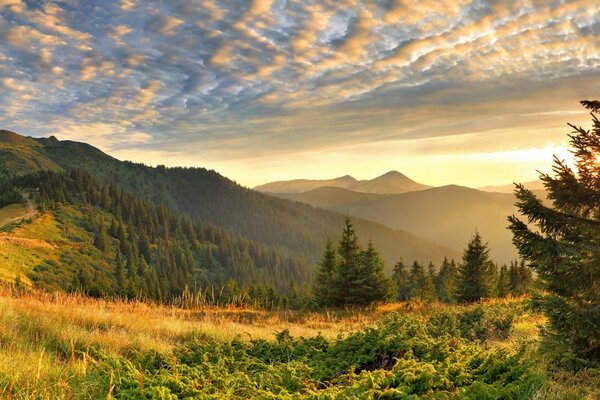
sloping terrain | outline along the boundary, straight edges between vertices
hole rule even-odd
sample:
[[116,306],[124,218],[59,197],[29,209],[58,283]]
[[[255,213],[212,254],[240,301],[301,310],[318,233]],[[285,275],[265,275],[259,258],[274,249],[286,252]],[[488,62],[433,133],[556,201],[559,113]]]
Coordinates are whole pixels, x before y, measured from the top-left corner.
[[322,188],[299,194],[279,194],[278,196],[310,204],[378,222],[395,229],[401,229],[413,232],[417,235],[442,244],[451,248],[458,252],[463,248],[477,229],[490,245],[492,258],[500,262],[506,262],[517,257],[517,252],[513,245],[510,232],[506,229],[507,223],[506,218],[516,212],[514,195],[506,193],[489,193],[459,186],[451,185],[442,187],[394,195],[380,195],[360,193],[338,188]]
[[[0,166],[11,173],[23,175],[36,170],[77,168],[87,170],[102,182],[115,184],[154,204],[163,204],[171,209],[226,229],[242,237],[265,244],[277,250],[313,263],[319,258],[328,237],[336,240],[343,224],[344,215],[303,204],[276,198],[245,188],[211,170],[200,168],[154,168],[143,165],[120,161],[87,144],[69,141],[59,141],[55,137],[35,139],[5,132],[0,138]],[[444,256],[455,257],[458,253],[448,248],[405,231],[389,228],[380,224],[357,218],[354,222],[364,243],[371,238],[387,263],[388,270],[399,258],[439,262]]]

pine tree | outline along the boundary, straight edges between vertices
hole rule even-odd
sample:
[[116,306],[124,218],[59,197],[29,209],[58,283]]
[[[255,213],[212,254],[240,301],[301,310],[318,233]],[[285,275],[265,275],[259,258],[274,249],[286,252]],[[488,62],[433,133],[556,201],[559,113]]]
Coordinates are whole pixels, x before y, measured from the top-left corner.
[[480,235],[477,231],[464,251],[462,263],[459,268],[459,275],[457,297],[460,302],[468,302],[477,301],[483,298],[489,297],[491,293],[490,271],[493,271],[494,265],[489,259],[489,250],[487,244],[483,242]]
[[411,280],[411,298],[415,298],[424,301],[432,301],[435,297],[435,288],[432,280],[430,275],[420,263],[415,260],[411,268],[410,278]]
[[[559,159],[554,157],[553,176],[542,173],[541,177],[553,206],[547,206],[530,191],[518,184],[516,190],[517,206],[521,214],[527,218],[527,222],[537,224],[537,229],[532,229],[523,221],[514,216],[509,219],[514,242],[520,254],[537,274],[545,289],[544,293],[534,297],[533,303],[543,310],[548,318],[545,335],[547,344],[561,347],[575,357],[572,367],[579,365],[577,359],[600,363],[600,165],[598,161],[600,154],[600,121],[597,117],[600,107],[600,101],[581,101],[582,105],[592,113],[593,128],[589,130],[570,125],[574,129],[570,142],[576,163],[575,170]],[[561,356],[562,360],[574,358]]]
[[374,245],[370,239],[366,249],[362,254],[362,270],[361,279],[355,283],[356,293],[354,304],[370,304],[374,302],[385,300],[390,297],[391,289],[391,281],[384,275],[384,263]]
[[104,253],[107,253],[109,248],[109,240],[102,222],[101,222],[97,228],[94,235],[94,246]]
[[530,269],[526,266],[524,261],[522,259],[520,263],[516,262],[518,261],[511,262],[508,274],[510,283],[510,293],[514,296],[521,296],[527,293],[532,282],[532,274]]
[[328,241],[319,265],[319,269],[315,278],[314,291],[316,303],[323,306],[366,305],[378,301],[384,300],[389,297],[391,284],[384,274],[384,265],[379,254],[370,240],[366,250],[361,249],[358,242],[358,238],[350,219],[346,218],[344,229],[337,248]]
[[125,296],[127,291],[126,284],[127,278],[123,264],[121,253],[117,250],[116,254],[115,263],[115,279],[116,285],[115,292],[120,296]]
[[448,303],[455,303],[456,299],[458,271],[455,261],[453,259],[450,263],[446,257],[445,257],[440,268],[437,281],[436,282],[436,287],[439,300]]
[[396,288],[397,294],[396,298],[400,301],[405,301],[409,299],[411,294],[411,285],[410,276],[407,270],[408,267],[404,264],[402,260],[400,260],[395,264],[392,278]]
[[511,281],[509,271],[507,265],[503,264],[500,269],[498,275],[496,291],[496,295],[501,298],[508,296],[511,292]]
[[361,270],[361,250],[358,241],[358,237],[349,217],[346,217],[344,230],[337,249],[338,257],[338,261],[335,268],[333,284],[334,288],[333,292],[335,293],[334,304],[340,306],[354,304],[357,299],[357,282],[362,281]]
[[336,269],[337,257],[336,251],[331,241],[328,238],[325,250],[319,263],[319,268],[315,277],[315,282],[313,290],[315,300],[319,306],[323,306],[334,305],[339,297],[339,295],[336,291],[335,279],[337,279],[334,274]]

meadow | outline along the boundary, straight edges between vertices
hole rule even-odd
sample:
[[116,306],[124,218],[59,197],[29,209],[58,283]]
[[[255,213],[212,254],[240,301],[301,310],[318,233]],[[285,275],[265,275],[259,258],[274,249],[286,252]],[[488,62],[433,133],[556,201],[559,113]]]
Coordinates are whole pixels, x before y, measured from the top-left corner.
[[114,301],[91,299],[85,296],[22,291],[6,286],[0,292],[0,393],[7,399],[153,398],[162,399],[191,398],[450,398],[595,399],[600,392],[597,372],[585,371],[574,374],[556,371],[537,351],[538,325],[544,323],[543,317],[528,310],[523,299],[495,300],[468,306],[450,306],[436,303],[426,304],[417,302],[386,304],[371,308],[316,312],[281,310],[269,311],[247,308],[223,307],[186,308],[131,301]]

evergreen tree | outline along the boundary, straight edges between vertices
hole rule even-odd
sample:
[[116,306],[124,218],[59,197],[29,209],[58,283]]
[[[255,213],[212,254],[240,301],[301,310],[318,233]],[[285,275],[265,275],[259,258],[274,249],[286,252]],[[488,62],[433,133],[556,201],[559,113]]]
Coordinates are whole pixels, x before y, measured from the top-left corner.
[[390,290],[390,282],[383,273],[384,267],[383,263],[371,240],[366,250],[361,250],[356,232],[351,222],[350,218],[346,218],[342,235],[336,250],[329,240],[320,262],[314,287],[315,299],[318,305],[324,306],[364,305],[383,300],[389,296]]
[[116,287],[114,291],[121,296],[126,296],[126,284],[127,278],[125,270],[123,264],[121,253],[117,250],[116,254],[115,263],[115,277]]
[[507,265],[503,264],[500,269],[497,280],[496,295],[501,298],[508,296],[511,292],[511,281],[509,271]]
[[541,177],[552,205],[546,205],[531,192],[518,184],[516,190],[517,206],[521,214],[527,218],[527,222],[537,224],[537,229],[531,229],[528,224],[514,216],[509,218],[511,231],[520,254],[537,274],[545,289],[543,293],[534,297],[533,303],[542,309],[549,318],[545,334],[548,343],[563,349],[571,354],[560,358],[573,360],[572,367],[590,362],[600,363],[600,166],[598,161],[600,154],[600,121],[597,117],[600,107],[600,101],[581,101],[582,105],[591,111],[593,126],[590,130],[570,125],[574,129],[570,142],[576,163],[575,170],[559,159],[554,157],[553,176],[542,173]]
[[464,252],[462,263],[459,269],[459,275],[457,296],[459,301],[464,302],[468,302],[477,301],[483,298],[489,297],[492,289],[490,279],[491,271],[493,271],[494,265],[489,259],[489,250],[487,244],[483,242],[480,234],[476,232]]
[[94,235],[94,246],[104,253],[107,253],[109,248],[109,240],[106,233],[105,229],[102,223],[100,223],[96,230],[95,234]]
[[532,276],[531,271],[525,264],[523,260],[519,264],[517,261],[511,262],[509,270],[510,293],[514,296],[521,296],[527,293],[531,284],[532,280]]
[[393,277],[393,281],[396,287],[397,293],[396,299],[400,301],[405,301],[409,299],[411,295],[411,285],[410,276],[407,270],[408,267],[404,264],[402,260],[400,260],[394,265]]
[[420,263],[415,260],[411,268],[410,278],[411,280],[411,298],[415,298],[424,301],[432,301],[435,297],[435,288],[432,280],[430,275]]
[[319,263],[319,268],[315,277],[315,282],[313,290],[315,301],[321,306],[334,305],[339,297],[339,295],[336,291],[336,287],[335,282],[336,278],[335,274],[337,259],[337,254],[332,242],[328,239],[325,250]]
[[445,257],[440,268],[437,281],[436,282],[436,287],[439,300],[448,303],[452,303],[456,302],[457,283],[458,275],[458,269],[454,260],[450,261]]
[[384,263],[374,245],[370,239],[366,249],[362,254],[362,265],[363,265],[361,277],[362,279],[355,284],[356,290],[356,299],[355,304],[369,304],[375,302],[384,300],[390,297],[391,289],[391,281],[384,275]]
[[361,250],[358,241],[358,237],[349,217],[346,217],[344,229],[337,249],[339,258],[334,275],[334,292],[337,295],[334,301],[337,306],[353,304],[357,300],[357,295],[361,295],[358,291],[357,283],[363,280],[361,268]]

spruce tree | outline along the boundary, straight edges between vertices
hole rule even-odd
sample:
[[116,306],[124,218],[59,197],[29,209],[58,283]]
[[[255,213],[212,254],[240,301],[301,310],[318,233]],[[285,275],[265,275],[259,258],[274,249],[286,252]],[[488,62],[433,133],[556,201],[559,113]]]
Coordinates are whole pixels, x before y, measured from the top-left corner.
[[349,217],[346,217],[344,230],[338,245],[338,261],[335,268],[333,284],[334,288],[333,292],[335,293],[334,304],[339,306],[353,304],[359,294],[356,287],[357,282],[362,280],[361,272],[361,250],[358,241],[358,237]]
[[390,295],[391,291],[391,283],[384,273],[384,263],[371,240],[369,240],[366,250],[362,254],[362,270],[361,279],[353,286],[357,289],[354,304],[369,304],[387,299]]
[[494,267],[493,263],[489,260],[489,250],[487,244],[483,242],[480,235],[477,231],[464,251],[462,263],[459,268],[459,275],[457,297],[460,302],[468,302],[477,301],[483,298],[489,297],[491,293],[491,286],[490,277]]
[[337,279],[334,275],[336,269],[337,253],[330,239],[328,239],[324,252],[318,265],[319,267],[315,277],[315,281],[313,291],[316,303],[321,306],[330,306],[335,304],[340,296],[336,291],[335,279]]
[[401,259],[394,266],[393,274],[392,278],[396,288],[396,296],[397,300],[401,301],[405,301],[409,299],[411,294],[411,285],[410,276],[407,270],[408,268]]
[[[520,184],[516,186],[517,207],[526,220],[525,222],[512,215],[509,219],[514,242],[520,254],[537,274],[544,287],[544,292],[534,297],[533,303],[544,311],[548,318],[545,333],[546,343],[560,350],[562,360],[570,359],[574,367],[591,362],[600,363],[600,165],[598,161],[600,156],[600,121],[597,117],[600,107],[600,101],[581,101],[582,105],[591,112],[593,126],[590,130],[572,125],[573,131],[570,142],[576,164],[573,169],[564,162],[554,157],[553,176],[546,174],[540,175],[552,205],[546,205],[530,191]],[[536,224],[536,229],[531,228],[528,224]]]
[[450,263],[446,256],[443,261],[438,274],[438,278],[436,282],[436,287],[439,300],[446,303],[455,303],[456,301],[457,282],[458,276],[458,270],[455,262],[453,259]]
[[410,275],[411,283],[411,298],[415,298],[424,301],[432,301],[435,297],[435,288],[430,275],[420,263],[415,260],[412,266]]
[[500,269],[498,275],[496,291],[496,296],[502,298],[508,296],[511,292],[511,281],[508,268],[506,264],[503,264]]
[[319,269],[315,278],[314,290],[315,300],[318,305],[327,306],[366,305],[378,301],[385,300],[390,294],[390,282],[384,275],[384,265],[371,240],[364,251],[359,247],[358,237],[350,219],[346,218],[344,229],[340,240],[336,249],[329,240],[319,264]]

